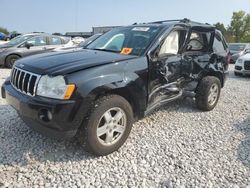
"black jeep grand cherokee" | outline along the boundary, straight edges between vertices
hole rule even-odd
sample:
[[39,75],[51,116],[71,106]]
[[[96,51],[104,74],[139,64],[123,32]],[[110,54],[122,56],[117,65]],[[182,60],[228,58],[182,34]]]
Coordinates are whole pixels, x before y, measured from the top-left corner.
[[155,109],[173,100],[183,97],[194,97],[198,108],[204,111],[212,110],[217,104],[221,89],[224,85],[228,67],[228,50],[224,39],[220,32],[210,25],[197,23],[185,19],[183,20],[171,20],[142,24],[135,24],[131,26],[117,28],[105,34],[93,42],[84,49],[79,51],[56,52],[34,56],[18,60],[12,70],[11,76],[6,80],[2,87],[2,96],[16,109],[20,116],[29,126],[46,135],[62,138],[77,136],[82,144],[90,152],[97,155],[107,155],[118,149],[125,141],[129,135],[134,120],[141,118]]

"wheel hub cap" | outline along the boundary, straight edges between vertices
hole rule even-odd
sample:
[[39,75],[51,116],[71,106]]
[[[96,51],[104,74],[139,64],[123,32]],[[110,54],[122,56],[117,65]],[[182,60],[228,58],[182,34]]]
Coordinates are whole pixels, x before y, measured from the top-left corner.
[[97,137],[100,143],[104,145],[112,145],[119,141],[124,133],[126,128],[127,120],[125,112],[120,108],[116,107],[117,108],[112,108],[105,112],[101,118],[100,118],[98,127],[97,128]]
[[215,104],[218,98],[219,90],[218,85],[217,84],[213,84],[210,89],[208,97],[208,104],[212,106],[213,105]]

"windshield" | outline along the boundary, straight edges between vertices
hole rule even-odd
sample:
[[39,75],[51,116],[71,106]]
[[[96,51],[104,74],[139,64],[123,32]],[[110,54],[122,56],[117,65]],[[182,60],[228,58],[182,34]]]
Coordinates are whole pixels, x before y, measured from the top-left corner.
[[229,44],[229,47],[230,51],[235,51],[239,52],[244,50],[246,46],[247,45],[241,44]]
[[83,41],[78,45],[81,47],[85,47],[89,44],[95,40],[99,37],[101,36],[101,34],[97,34],[95,35],[94,35],[88,38],[84,41]]
[[34,36],[32,35],[24,35],[16,37],[11,40],[10,40],[8,44],[12,45],[16,45],[21,43]]
[[144,53],[152,41],[160,31],[162,29],[161,27],[149,26],[135,26],[131,27],[122,27],[114,29],[100,37],[87,46],[87,49],[92,49],[96,50],[109,51],[117,53],[119,53],[127,55],[134,55],[139,56]]

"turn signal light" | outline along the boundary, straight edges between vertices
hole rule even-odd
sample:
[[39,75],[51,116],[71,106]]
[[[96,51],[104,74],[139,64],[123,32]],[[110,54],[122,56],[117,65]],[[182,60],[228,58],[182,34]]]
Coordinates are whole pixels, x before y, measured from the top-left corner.
[[70,98],[72,95],[75,89],[75,85],[74,84],[71,84],[67,85],[67,87],[64,97],[65,100],[71,99]]

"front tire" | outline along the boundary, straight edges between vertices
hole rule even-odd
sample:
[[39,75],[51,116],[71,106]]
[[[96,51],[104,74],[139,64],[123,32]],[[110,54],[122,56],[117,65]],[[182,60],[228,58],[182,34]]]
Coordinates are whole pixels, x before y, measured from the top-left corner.
[[220,96],[221,86],[220,80],[216,77],[212,76],[207,76],[202,79],[197,88],[196,95],[196,103],[198,108],[203,111],[211,111],[215,107],[218,102]]
[[78,138],[81,144],[86,150],[95,155],[100,156],[107,155],[119,149],[124,143],[128,137],[130,132],[132,128],[133,118],[133,112],[130,104],[123,97],[116,95],[108,95],[97,100],[88,114],[82,126],[79,131]]
[[20,58],[20,56],[16,55],[10,55],[6,58],[5,67],[10,68],[12,68],[16,60]]

